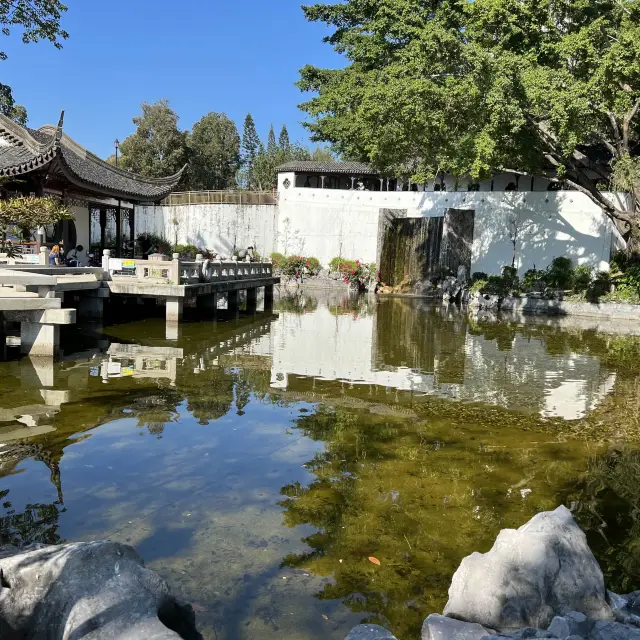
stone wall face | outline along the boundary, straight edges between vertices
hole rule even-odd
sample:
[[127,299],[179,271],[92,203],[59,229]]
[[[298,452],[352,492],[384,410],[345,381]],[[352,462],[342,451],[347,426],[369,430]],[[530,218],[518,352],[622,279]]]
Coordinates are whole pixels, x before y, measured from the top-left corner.
[[380,222],[383,211],[400,211],[402,217],[443,217],[448,209],[475,211],[471,265],[471,272],[499,273],[504,265],[511,265],[513,254],[512,236],[516,235],[516,265],[522,272],[533,267],[544,268],[557,256],[571,257],[575,264],[585,264],[600,270],[608,269],[611,251],[624,245],[619,233],[601,210],[584,194],[570,191],[554,192],[374,192],[290,187],[279,191],[279,205],[213,205],[145,206],[136,208],[136,233],[147,231],[163,235],[172,242],[189,243],[230,255],[233,249],[254,245],[261,254],[268,255],[274,251],[317,257],[324,266],[337,256],[376,263],[380,258]]

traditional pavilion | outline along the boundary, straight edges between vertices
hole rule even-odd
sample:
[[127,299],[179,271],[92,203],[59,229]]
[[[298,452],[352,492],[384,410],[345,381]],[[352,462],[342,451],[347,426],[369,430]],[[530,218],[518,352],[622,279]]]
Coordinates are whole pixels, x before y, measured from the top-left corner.
[[276,167],[279,175],[279,184],[286,189],[292,187],[303,188],[346,189],[364,189],[372,191],[389,190],[395,190],[397,182],[383,177],[372,167],[364,163],[352,161],[293,161]]
[[0,175],[3,179],[0,185],[4,197],[14,197],[22,195],[44,196],[49,195],[60,196],[72,212],[76,220],[66,221],[47,230],[47,244],[62,242],[67,250],[78,244],[99,255],[108,247],[117,258],[132,255],[135,236],[134,205],[157,203],[166,197],[180,181],[184,168],[174,175],[164,178],[146,178],[120,169],[86,150],[63,132],[63,111],[58,126],[46,125],[37,130],[23,127],[0,113]]

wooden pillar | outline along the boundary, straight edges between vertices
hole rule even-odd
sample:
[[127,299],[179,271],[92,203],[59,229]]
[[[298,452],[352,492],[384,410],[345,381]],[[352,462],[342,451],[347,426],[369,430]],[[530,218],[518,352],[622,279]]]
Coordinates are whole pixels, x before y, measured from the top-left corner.
[[132,257],[135,257],[136,240],[135,233],[135,205],[130,211],[129,219],[130,237],[133,249],[132,250]]
[[104,251],[106,242],[106,220],[107,212],[105,208],[100,208],[99,211],[100,236],[100,252]]
[[122,246],[121,211],[120,200],[118,200],[118,205],[116,209],[116,257],[121,259],[122,255]]

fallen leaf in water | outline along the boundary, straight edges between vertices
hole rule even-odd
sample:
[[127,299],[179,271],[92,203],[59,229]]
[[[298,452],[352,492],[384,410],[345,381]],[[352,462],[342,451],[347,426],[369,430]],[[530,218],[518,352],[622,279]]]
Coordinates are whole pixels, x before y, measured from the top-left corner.
[[323,614],[322,613],[322,617],[323,619],[328,621],[328,619],[329,619],[327,615]]
[[381,565],[381,562],[376,558],[372,556],[371,556],[368,558],[370,562],[379,566]]

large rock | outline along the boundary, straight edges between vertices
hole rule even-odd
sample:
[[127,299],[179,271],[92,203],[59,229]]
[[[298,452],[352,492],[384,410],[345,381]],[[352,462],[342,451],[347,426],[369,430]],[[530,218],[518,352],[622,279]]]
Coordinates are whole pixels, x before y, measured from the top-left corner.
[[425,619],[422,629],[421,640],[476,640],[487,639],[495,633],[495,631],[485,629],[481,624],[464,622],[451,618],[435,614],[431,614]]
[[395,636],[386,629],[378,625],[366,624],[355,626],[346,637],[345,640],[397,640]]
[[547,628],[553,618],[576,610],[595,620],[609,620],[613,616],[607,603],[602,571],[587,544],[585,535],[575,522],[569,510],[562,506],[554,511],[537,514],[532,520],[517,530],[504,530],[500,532],[492,549],[486,554],[475,553],[465,558],[453,577],[444,614],[453,617],[503,631],[516,630],[525,627]]
[[0,637],[4,640],[22,639],[77,640],[135,639],[168,640],[182,638],[200,638],[194,627],[195,616],[190,606],[178,603],[172,595],[166,582],[152,571],[144,568],[142,560],[131,546],[102,541],[42,547],[0,559]]

